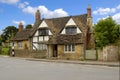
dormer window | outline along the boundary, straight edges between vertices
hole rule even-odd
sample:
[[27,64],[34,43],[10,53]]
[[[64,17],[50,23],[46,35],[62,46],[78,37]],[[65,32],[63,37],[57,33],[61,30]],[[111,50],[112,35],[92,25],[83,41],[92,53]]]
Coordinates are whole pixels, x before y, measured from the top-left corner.
[[41,36],[45,36],[49,35],[49,29],[45,28],[41,28],[40,30],[39,28],[39,35]]
[[71,27],[66,27],[66,34],[76,34],[77,32],[77,27],[73,27],[75,26]]

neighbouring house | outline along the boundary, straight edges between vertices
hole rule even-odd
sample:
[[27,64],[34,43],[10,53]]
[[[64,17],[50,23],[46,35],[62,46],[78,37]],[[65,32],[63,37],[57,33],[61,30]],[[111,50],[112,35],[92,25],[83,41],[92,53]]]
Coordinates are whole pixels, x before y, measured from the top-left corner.
[[19,30],[17,34],[16,35],[13,40],[15,49],[22,49],[20,50],[28,49],[36,51],[39,51],[44,52],[45,56],[49,58],[53,58],[53,57],[61,59],[84,59],[86,50],[96,49],[95,48],[95,44],[93,36],[92,25],[92,20],[91,9],[89,5],[87,8],[87,12],[88,13],[74,16],[61,17],[57,18],[53,18],[45,19],[46,18],[41,19],[40,11],[38,9],[37,11],[35,17],[36,15],[36,20],[34,25],[32,29],[27,30],[23,29],[23,27],[21,23],[19,25]]
[[30,29],[23,29],[23,26],[21,22],[19,25],[19,29],[15,36],[12,40],[14,43],[14,49],[30,49],[30,41],[31,43],[30,38],[31,37],[29,37],[31,32],[33,31]]

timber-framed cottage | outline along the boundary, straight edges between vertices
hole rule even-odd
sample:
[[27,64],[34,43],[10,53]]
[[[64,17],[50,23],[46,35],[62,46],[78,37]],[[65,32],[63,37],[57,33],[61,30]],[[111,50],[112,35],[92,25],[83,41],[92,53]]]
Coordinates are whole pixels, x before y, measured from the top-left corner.
[[[61,17],[57,18],[44,19],[46,18],[41,19],[40,11],[38,9],[35,16],[36,20],[34,25],[33,28],[34,29],[26,30],[21,30],[21,24],[22,26],[21,22],[19,26],[19,30],[18,32],[14,38],[13,41],[15,45],[14,44],[15,49],[19,49],[19,46],[21,50],[23,49],[25,49],[21,47],[23,43],[24,48],[25,46],[26,48],[25,41],[27,41],[27,47],[29,50],[42,51],[43,51],[46,56],[46,57],[50,58],[55,57],[61,59],[77,59],[84,58],[85,54],[85,50],[90,49],[94,49],[95,47],[95,46],[92,29],[92,20],[91,9],[89,5],[87,8],[87,12],[88,13],[74,16]],[[24,36],[21,35],[23,34]],[[20,44],[21,41],[21,46]]]

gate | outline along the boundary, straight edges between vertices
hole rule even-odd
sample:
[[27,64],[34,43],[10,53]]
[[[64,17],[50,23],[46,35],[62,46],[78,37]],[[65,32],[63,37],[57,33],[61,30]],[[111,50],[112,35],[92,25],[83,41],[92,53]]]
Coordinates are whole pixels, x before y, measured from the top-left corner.
[[88,60],[97,60],[97,55],[96,50],[86,50],[85,55],[85,59]]

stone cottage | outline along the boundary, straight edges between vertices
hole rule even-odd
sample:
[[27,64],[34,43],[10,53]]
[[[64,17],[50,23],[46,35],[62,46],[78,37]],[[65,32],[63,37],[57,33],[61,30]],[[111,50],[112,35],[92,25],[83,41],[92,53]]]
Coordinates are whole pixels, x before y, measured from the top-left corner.
[[19,26],[19,30],[15,37],[14,37],[13,41],[14,43],[15,49],[21,48],[21,50],[24,49],[29,48],[27,49],[39,51],[44,51],[45,55],[49,58],[53,58],[53,57],[61,59],[77,59],[84,58],[85,56],[85,50],[90,49],[95,49],[95,45],[93,36],[92,27],[92,20],[91,9],[89,5],[87,8],[87,12],[88,13],[74,16],[61,17],[57,18],[53,18],[45,19],[46,18],[41,19],[40,11],[38,9],[35,16],[36,18],[35,25],[34,23],[33,29],[27,30],[21,30],[24,28],[20,27],[23,25],[21,23]]

